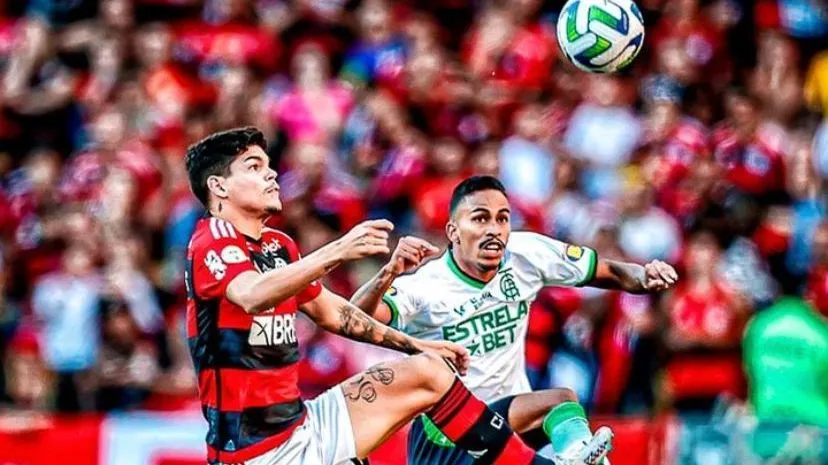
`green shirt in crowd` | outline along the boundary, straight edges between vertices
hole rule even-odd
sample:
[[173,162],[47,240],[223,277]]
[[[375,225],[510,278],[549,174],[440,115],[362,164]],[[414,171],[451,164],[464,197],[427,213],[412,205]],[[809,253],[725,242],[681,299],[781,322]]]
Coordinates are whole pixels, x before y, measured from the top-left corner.
[[750,323],[745,333],[744,346],[745,365],[750,385],[750,400],[760,421],[800,423],[828,427],[828,321],[799,298],[784,297],[767,309],[758,313]]

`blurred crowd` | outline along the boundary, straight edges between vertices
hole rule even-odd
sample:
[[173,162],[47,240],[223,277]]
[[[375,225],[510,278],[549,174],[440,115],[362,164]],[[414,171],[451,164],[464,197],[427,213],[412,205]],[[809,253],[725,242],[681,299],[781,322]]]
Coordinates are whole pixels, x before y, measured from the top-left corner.
[[[183,257],[194,223],[203,212],[188,187],[183,158],[187,145],[216,130],[254,124],[268,135],[286,210],[271,224],[292,234],[306,253],[368,217],[392,219],[399,234],[418,234],[441,246],[451,190],[467,174],[493,174],[503,179],[515,208],[514,226],[596,248],[601,256],[643,262],[657,259],[676,264],[683,278],[677,288],[663,296],[637,296],[586,289],[546,288],[531,312],[527,365],[535,388],[569,385],[593,411],[609,414],[687,409],[707,411],[722,394],[744,399],[748,392],[744,366],[752,349],[742,343],[746,325],[780,299],[800,308],[818,346],[828,312],[828,118],[828,6],[819,0],[640,0],[647,27],[646,47],[630,69],[614,75],[587,75],[562,60],[553,33],[562,1],[522,0],[29,0],[0,2],[0,402],[9,410],[66,411],[178,408],[194,405],[195,381],[184,337]],[[303,342],[302,388],[311,396],[386,354],[324,334],[305,321],[299,328]],[[381,262],[367,261],[336,270],[326,279],[330,288],[349,296]]]

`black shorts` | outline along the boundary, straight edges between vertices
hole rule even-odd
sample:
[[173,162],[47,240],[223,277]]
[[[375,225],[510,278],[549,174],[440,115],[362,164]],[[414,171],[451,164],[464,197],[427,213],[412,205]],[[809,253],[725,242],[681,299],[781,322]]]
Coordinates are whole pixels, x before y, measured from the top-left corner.
[[[425,433],[422,417],[418,417],[413,422],[408,436],[407,455],[407,465],[474,465],[474,458],[464,450],[458,447],[444,447],[436,444],[428,439]],[[540,428],[521,435],[522,440],[537,450],[547,444],[548,440]],[[515,396],[509,396],[490,403],[489,408],[503,417],[508,419],[508,410]]]

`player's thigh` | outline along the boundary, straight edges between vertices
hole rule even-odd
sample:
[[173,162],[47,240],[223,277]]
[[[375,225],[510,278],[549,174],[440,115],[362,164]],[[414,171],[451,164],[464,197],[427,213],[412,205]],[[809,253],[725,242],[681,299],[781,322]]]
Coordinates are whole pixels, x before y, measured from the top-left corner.
[[415,356],[380,364],[354,376],[340,385],[350,417],[354,436],[357,456],[364,457],[381,444],[392,434],[415,417],[435,404],[449,388],[454,381],[455,375],[444,361],[435,355],[420,354]]
[[532,392],[515,396],[511,401],[508,407],[508,421],[513,430],[519,433],[524,433],[542,426],[543,420],[547,413],[556,406],[564,402],[578,402],[577,397],[573,391],[563,388],[551,389]]

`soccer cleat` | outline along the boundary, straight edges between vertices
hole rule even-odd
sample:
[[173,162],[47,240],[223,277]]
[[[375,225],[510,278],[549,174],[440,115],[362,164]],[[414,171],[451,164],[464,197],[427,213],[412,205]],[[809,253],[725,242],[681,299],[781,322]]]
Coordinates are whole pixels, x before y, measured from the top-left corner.
[[554,458],[555,463],[562,465],[609,465],[609,461],[605,458],[612,448],[613,431],[607,427],[600,427],[594,434],[592,438],[589,442],[585,442],[581,447],[573,447],[565,454]]
[[614,435],[611,429],[607,427],[601,427],[594,433],[592,438],[579,453],[579,460],[585,465],[610,465],[606,457],[612,448],[612,442]]

